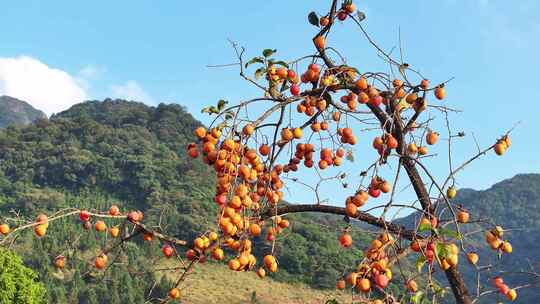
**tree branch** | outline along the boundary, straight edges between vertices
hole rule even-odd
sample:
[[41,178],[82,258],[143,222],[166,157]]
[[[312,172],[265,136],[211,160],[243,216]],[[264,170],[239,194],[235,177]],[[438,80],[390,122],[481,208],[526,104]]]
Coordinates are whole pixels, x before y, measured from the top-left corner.
[[[292,204],[276,208],[278,210],[271,209],[262,214],[263,219],[277,215],[282,215],[292,213],[314,212],[347,216],[345,208],[341,207],[315,204]],[[424,238],[413,231],[409,230],[404,227],[384,220],[364,212],[359,211],[357,216],[352,218],[354,219],[380,228],[384,228],[393,233],[409,240]]]

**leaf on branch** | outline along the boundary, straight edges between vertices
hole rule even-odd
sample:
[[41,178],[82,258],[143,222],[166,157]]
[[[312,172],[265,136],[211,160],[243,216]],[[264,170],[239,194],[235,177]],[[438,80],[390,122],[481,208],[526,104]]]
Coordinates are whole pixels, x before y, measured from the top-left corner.
[[434,291],[434,292],[440,296],[443,296],[446,292],[445,288],[441,287],[441,286],[434,282],[430,283],[431,287]]
[[366,19],[366,16],[364,12],[360,11],[358,11],[357,14],[358,18],[360,22]]
[[319,19],[316,13],[312,11],[308,15],[308,19],[309,23],[317,27],[319,27]]
[[277,50],[275,49],[264,49],[262,53],[264,57],[268,58],[269,57],[273,55],[273,54],[277,52]]
[[419,304],[422,303],[422,300],[424,296],[424,292],[422,291],[418,291],[413,295],[411,297],[411,302],[415,304]]
[[222,108],[224,108],[227,103],[228,105],[228,101],[222,99],[218,101],[217,108],[220,111],[224,109]]
[[225,117],[226,120],[229,120],[233,118],[234,116],[235,115],[231,112],[226,112]]
[[259,57],[255,57],[250,60],[249,61],[245,63],[245,68],[246,68],[250,65],[256,63],[262,63],[260,64],[264,63],[264,58],[257,56]]
[[447,247],[445,244],[441,243],[437,243],[435,247],[435,253],[437,257],[442,258],[446,258],[449,256],[449,252]]
[[264,67],[260,67],[262,68],[257,69],[254,74],[254,75],[257,80],[261,78],[260,77],[266,72],[266,69]]
[[222,129],[226,127],[227,127],[227,123],[225,122],[223,122],[219,124],[218,123],[217,128],[221,130]]
[[420,225],[418,229],[418,232],[424,232],[431,231],[432,229],[431,223],[424,223]]
[[415,264],[416,268],[419,273],[423,270],[422,269],[426,262],[426,258],[423,256],[421,256],[416,260]]
[[440,234],[447,237],[454,238],[458,240],[461,240],[462,237],[461,234],[454,230],[445,228],[439,228],[438,230],[439,234]]
[[289,66],[286,62],[279,60],[281,61],[277,61],[273,62],[274,64],[283,66],[288,68]]
[[349,149],[346,154],[346,159],[351,162],[354,162],[354,158],[353,151]]
[[218,114],[219,112],[219,110],[214,106],[208,106],[210,107],[206,107],[201,110],[201,113],[208,113],[210,115],[214,114]]

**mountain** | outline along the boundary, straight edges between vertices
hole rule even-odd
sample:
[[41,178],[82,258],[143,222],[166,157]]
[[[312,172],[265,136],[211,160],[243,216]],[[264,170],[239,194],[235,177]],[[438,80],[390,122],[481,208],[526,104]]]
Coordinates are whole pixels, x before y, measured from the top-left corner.
[[[484,240],[484,233],[475,234],[466,250],[477,251],[480,257],[479,266],[494,265],[501,271],[483,272],[481,276],[481,283],[493,289],[489,279],[497,275],[501,275],[510,287],[538,281],[539,279],[527,274],[531,269],[538,271],[538,263],[540,259],[540,174],[519,174],[510,179],[504,180],[483,191],[478,191],[470,189],[460,189],[453,202],[470,211],[471,215],[471,222],[479,221],[483,223],[462,225],[464,229],[463,233],[482,230],[492,229],[494,225],[501,225],[506,231],[504,237],[512,244],[513,250],[512,254],[503,254],[500,260],[495,251],[491,250]],[[540,293],[537,286],[531,288],[519,289],[516,303],[535,303]],[[471,291],[475,292],[477,278],[475,269],[464,262],[460,269],[466,280]],[[401,223],[410,225],[419,219],[419,215],[415,214],[400,220]],[[492,303],[497,297],[486,297],[477,303]]]
[[[213,200],[215,176],[200,159],[193,160],[187,156],[185,146],[195,140],[192,130],[202,125],[179,105],[174,104],[151,107],[141,103],[107,99],[103,101],[90,101],[79,104],[46,120],[39,120],[27,126],[0,129],[0,218],[17,210],[32,219],[39,212],[51,213],[63,208],[76,207],[106,211],[113,202],[123,210],[138,209],[144,211],[146,223],[158,224],[167,233],[182,239],[190,240],[209,229],[215,229],[215,216],[217,208]],[[91,253],[113,241],[93,231],[85,233],[77,220],[67,219],[52,224],[46,237],[38,239],[29,232],[19,238],[15,249],[32,268],[37,270],[49,291],[49,302],[56,303],[74,302],[89,303],[85,299],[99,297],[97,303],[139,303],[140,298],[146,298],[154,280],[158,280],[162,287],[153,290],[156,295],[166,293],[169,281],[159,281],[157,277],[137,277],[128,274],[148,271],[162,256],[159,242],[146,243],[136,240],[126,247],[126,253],[119,253],[119,259],[127,262],[119,264],[119,271],[105,274],[105,279],[96,279],[97,274],[87,262]],[[287,232],[279,235],[276,248],[281,270],[269,276],[279,281],[291,283],[302,283],[319,288],[334,288],[336,279],[348,268],[363,256],[358,246],[345,251],[339,245],[337,239],[341,230],[347,225],[340,216],[288,215],[291,225]],[[50,265],[55,255],[69,253],[67,270],[59,274]],[[260,259],[271,250],[271,244],[261,238],[254,240],[254,253]],[[357,245],[367,244],[368,236],[358,231],[352,233]],[[129,290],[130,297],[116,301],[120,294],[111,294],[111,290]],[[124,283],[105,292],[107,281]],[[118,225],[114,220],[106,219],[107,226]],[[109,297],[99,298],[100,293]]]
[[[123,210],[138,209],[144,211],[146,223],[160,223],[160,228],[169,234],[189,240],[210,229],[215,229],[216,206],[213,202],[215,175],[200,159],[194,160],[188,157],[185,150],[187,144],[195,140],[193,130],[202,124],[196,120],[182,107],[174,104],[151,107],[141,103],[107,99],[81,103],[48,119],[38,120],[26,126],[11,127],[0,130],[0,217],[20,213],[31,219],[39,212],[51,213],[60,209],[72,207],[105,210],[114,202]],[[165,294],[172,283],[167,277],[152,276],[151,269],[162,261],[159,242],[145,243],[138,239],[126,244],[125,251],[116,253],[115,271],[98,273],[88,263],[88,259],[102,247],[110,245],[111,240],[93,231],[84,232],[77,220],[63,219],[52,224],[46,237],[38,239],[30,232],[21,234],[14,248],[31,268],[36,270],[47,288],[50,303],[140,303],[149,297]],[[310,214],[286,215],[292,226],[279,236],[275,247],[281,271],[270,275],[271,279],[292,284],[301,283],[317,288],[333,288],[336,279],[362,259],[362,249],[367,247],[372,238],[363,225],[351,227],[355,246],[345,251],[338,245],[337,236],[348,225],[342,217]],[[497,184],[485,191],[460,189],[455,200],[473,213],[492,218],[506,229],[516,229],[505,233],[514,247],[514,254],[502,258],[503,268],[509,270],[525,269],[528,257],[534,265],[539,257],[540,193],[540,174],[528,174],[515,177]],[[495,254],[484,245],[483,236],[479,235],[474,244],[479,246],[480,264],[499,263]],[[271,245],[262,238],[254,240],[254,253],[260,258],[270,251]],[[54,270],[50,262],[59,254],[69,257],[66,269],[60,272]],[[533,303],[534,289],[519,290],[518,303]],[[470,288],[474,291],[474,270],[466,265],[461,270],[466,276]],[[514,274],[505,279],[512,286],[526,279]],[[415,215],[399,220],[412,225]],[[226,296],[228,290],[213,290],[214,294]],[[107,226],[120,225],[113,220],[106,219]],[[484,282],[493,274],[481,276]],[[479,228],[471,223],[469,230]]]
[[42,118],[46,118],[46,115],[41,111],[34,108],[26,102],[9,96],[0,96],[0,128],[3,128],[9,125],[27,125],[36,120]]

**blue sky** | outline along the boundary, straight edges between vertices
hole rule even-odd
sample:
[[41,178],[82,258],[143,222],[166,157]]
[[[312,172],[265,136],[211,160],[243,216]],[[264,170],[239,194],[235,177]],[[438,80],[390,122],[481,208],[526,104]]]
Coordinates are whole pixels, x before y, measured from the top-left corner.
[[[235,68],[207,69],[206,65],[231,63],[236,59],[227,39],[231,39],[246,47],[248,56],[258,55],[262,48],[277,48],[283,59],[290,60],[313,51],[310,40],[316,30],[306,22],[308,11],[326,12],[329,1],[237,1],[200,3],[195,1],[36,1],[8,1],[2,6],[0,56],[0,94],[16,95],[50,114],[85,99],[102,99],[106,97],[121,97],[141,100],[151,104],[162,102],[176,102],[185,106],[200,120],[208,123],[208,118],[200,114],[200,108],[221,98],[233,101],[256,96],[257,91],[240,80]],[[538,87],[540,21],[536,15],[540,8],[540,2],[535,0],[508,1],[494,0],[388,1],[357,1],[358,8],[367,14],[365,26],[380,45],[387,50],[397,45],[400,30],[406,61],[436,83],[455,76],[447,88],[447,104],[466,111],[453,117],[455,127],[477,137],[482,147],[491,144],[498,136],[521,120],[512,137],[514,145],[502,160],[490,154],[460,174],[459,185],[483,189],[502,179],[524,172],[540,172],[538,132],[540,128],[538,102],[540,95]],[[362,70],[388,70],[352,24],[346,22],[338,25],[327,43],[340,49],[349,62]],[[474,140],[469,136],[456,146],[456,162],[474,153]],[[446,171],[444,157],[429,162],[441,177]],[[308,196],[299,192],[290,194],[309,201]]]

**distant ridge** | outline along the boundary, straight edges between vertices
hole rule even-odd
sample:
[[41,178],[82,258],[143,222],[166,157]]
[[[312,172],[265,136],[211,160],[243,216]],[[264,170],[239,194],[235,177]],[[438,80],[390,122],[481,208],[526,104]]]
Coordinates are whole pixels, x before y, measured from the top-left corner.
[[3,128],[12,125],[24,126],[29,124],[38,119],[46,118],[46,115],[41,111],[36,109],[26,102],[9,96],[4,95],[0,97],[0,128]]
[[[480,265],[498,265],[504,271],[510,272],[530,271],[531,266],[535,268],[540,260],[540,174],[533,173],[518,174],[511,178],[503,180],[495,184],[488,189],[479,191],[465,188],[458,190],[458,196],[453,200],[471,212],[471,220],[490,219],[496,224],[510,230],[505,233],[505,237],[513,245],[513,252],[509,255],[503,255],[501,260],[497,259],[497,254],[486,245],[483,232],[472,238],[478,250],[469,245],[468,250],[476,250],[480,256]],[[514,303],[539,303],[538,298],[540,290],[536,287],[520,289],[518,300]],[[476,272],[467,263],[463,263],[460,268],[470,288],[476,285]],[[529,283],[531,279],[526,275],[514,274],[505,276],[505,282],[513,286]],[[419,214],[413,214],[397,221],[411,228],[419,218]],[[463,228],[467,231],[490,228],[487,224],[480,225],[470,224]],[[485,274],[481,278],[484,284],[489,286],[489,278],[498,274],[497,273]],[[484,297],[478,303],[495,303],[496,297]]]

